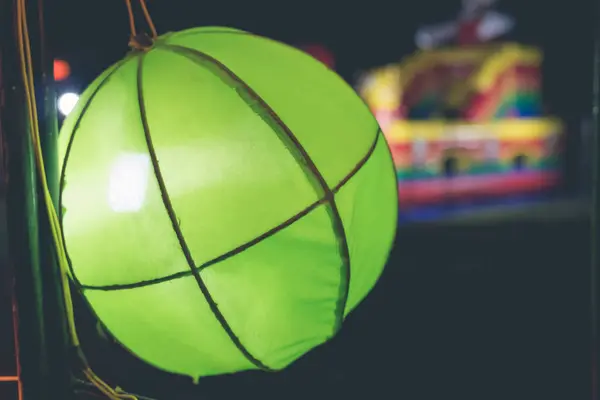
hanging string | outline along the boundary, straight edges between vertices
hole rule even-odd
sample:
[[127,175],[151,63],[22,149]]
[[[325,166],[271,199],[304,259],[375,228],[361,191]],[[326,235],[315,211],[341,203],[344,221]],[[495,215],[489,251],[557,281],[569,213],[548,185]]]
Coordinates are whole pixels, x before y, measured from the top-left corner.
[[20,64],[26,98],[31,137],[37,169],[47,211],[61,274],[61,283],[64,296],[68,327],[72,343],[82,364],[84,375],[94,386],[98,390],[111,400],[138,400],[136,396],[123,392],[119,388],[114,389],[101,379],[93,372],[86,359],[81,348],[75,324],[73,306],[67,272],[68,267],[65,249],[62,239],[60,222],[48,187],[41,144],[33,76],[33,66],[27,20],[25,0],[17,0],[17,36]]
[[144,14],[147,23],[151,31],[152,37],[154,39],[158,38],[158,34],[154,24],[147,7],[146,2],[145,0],[138,0],[140,1],[140,5]]
[[139,50],[146,50],[153,46],[154,41],[158,36],[157,31],[152,19],[145,0],[139,0],[140,6],[144,15],[145,20],[151,32],[151,37],[144,33],[138,35],[135,22],[135,16],[131,0],[125,0],[129,18],[129,23],[131,36],[129,44],[132,48]]
[[129,21],[131,36],[132,38],[138,35],[137,34],[135,23],[135,20],[131,2],[131,0],[125,0],[126,5],[128,10]]

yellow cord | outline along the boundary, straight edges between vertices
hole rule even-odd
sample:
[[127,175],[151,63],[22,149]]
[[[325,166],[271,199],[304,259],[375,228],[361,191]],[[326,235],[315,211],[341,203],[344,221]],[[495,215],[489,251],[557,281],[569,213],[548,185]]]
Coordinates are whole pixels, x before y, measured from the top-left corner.
[[[73,346],[77,348],[83,367],[83,371],[87,379],[101,392],[111,400],[137,400],[136,396],[121,391],[111,387],[93,372],[82,353],[76,328],[73,307],[68,275],[68,263],[64,244],[62,238],[60,221],[53,203],[46,177],[40,138],[37,107],[35,97],[31,48],[27,21],[25,0],[17,0],[17,15],[18,45],[20,56],[21,71],[25,90],[28,109],[28,115],[31,131],[31,138],[33,145],[37,171],[40,179],[41,189],[44,195],[44,201],[47,211],[61,274],[61,281],[64,297],[67,318],[68,328]],[[144,0],[140,0],[146,17],[154,35],[157,35],[147,10]],[[135,25],[131,23],[132,34],[135,30]],[[130,11],[130,0],[126,0]]]

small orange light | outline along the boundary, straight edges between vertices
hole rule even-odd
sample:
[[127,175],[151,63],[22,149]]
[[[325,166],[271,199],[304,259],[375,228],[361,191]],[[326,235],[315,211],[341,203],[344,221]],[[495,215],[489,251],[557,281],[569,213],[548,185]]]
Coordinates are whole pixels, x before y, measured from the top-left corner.
[[54,77],[55,81],[62,81],[66,79],[70,76],[71,70],[69,63],[63,60],[59,59],[55,59],[54,62]]

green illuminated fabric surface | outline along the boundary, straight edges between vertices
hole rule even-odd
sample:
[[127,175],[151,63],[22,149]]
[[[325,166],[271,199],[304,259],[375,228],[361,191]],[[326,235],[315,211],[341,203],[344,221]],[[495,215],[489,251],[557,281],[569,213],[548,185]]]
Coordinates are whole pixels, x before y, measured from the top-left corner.
[[201,28],[163,35],[149,52],[131,54],[104,73],[86,91],[64,125],[60,137],[61,215],[72,276],[99,319],[120,343],[143,360],[163,370],[198,377],[252,369],[279,370],[337,333],[344,317],[366,296],[379,278],[393,241],[397,218],[397,193],[394,169],[387,145],[373,116],[352,89],[324,65],[296,49],[268,39],[227,28]]

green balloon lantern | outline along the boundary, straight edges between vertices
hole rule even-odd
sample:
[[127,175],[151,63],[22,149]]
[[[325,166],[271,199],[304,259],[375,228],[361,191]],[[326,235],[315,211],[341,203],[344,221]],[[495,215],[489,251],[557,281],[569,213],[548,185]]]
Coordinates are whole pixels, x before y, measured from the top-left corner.
[[393,242],[397,220],[397,190],[394,170],[388,147],[373,116],[352,89],[324,65],[303,52],[272,40],[229,28],[201,28],[163,35],[146,51],[134,51],[94,80],[64,124],[60,136],[61,218],[72,278],[101,322],[119,343],[143,360],[163,370],[195,378],[252,369],[279,370],[337,333],[344,319],[368,293],[379,278]]

